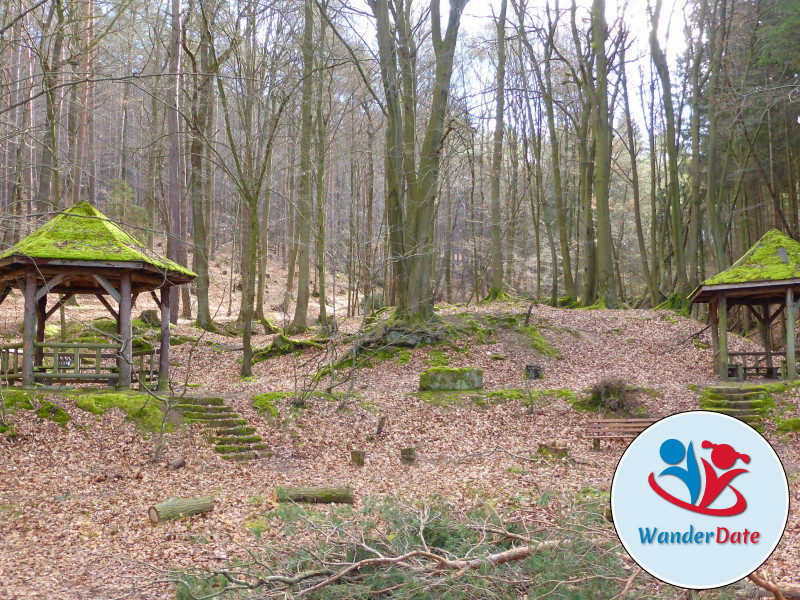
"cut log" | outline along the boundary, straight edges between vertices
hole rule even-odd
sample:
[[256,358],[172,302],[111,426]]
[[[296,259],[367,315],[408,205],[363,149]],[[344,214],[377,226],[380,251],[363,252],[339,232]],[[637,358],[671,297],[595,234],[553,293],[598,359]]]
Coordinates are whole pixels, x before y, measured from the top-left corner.
[[353,504],[354,499],[352,490],[347,487],[288,487],[278,486],[275,491],[275,501],[280,502],[317,503],[330,503]]
[[214,500],[212,496],[183,499],[171,499],[161,503],[154,505],[149,508],[148,515],[152,524],[157,524],[164,521],[178,519],[186,516],[210,512],[214,509]]
[[351,450],[351,459],[352,463],[356,466],[363,467],[365,462],[365,456],[366,452],[362,450]]

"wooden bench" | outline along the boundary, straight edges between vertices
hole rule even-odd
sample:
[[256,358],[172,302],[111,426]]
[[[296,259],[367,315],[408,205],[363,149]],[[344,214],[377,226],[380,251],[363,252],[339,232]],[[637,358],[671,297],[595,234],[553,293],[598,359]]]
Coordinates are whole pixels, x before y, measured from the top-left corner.
[[593,449],[596,451],[600,449],[600,441],[603,439],[615,439],[619,440],[628,439],[633,439],[646,428],[657,421],[659,419],[647,418],[631,418],[627,419],[596,419],[588,421],[585,431],[586,437],[592,439],[593,443]]

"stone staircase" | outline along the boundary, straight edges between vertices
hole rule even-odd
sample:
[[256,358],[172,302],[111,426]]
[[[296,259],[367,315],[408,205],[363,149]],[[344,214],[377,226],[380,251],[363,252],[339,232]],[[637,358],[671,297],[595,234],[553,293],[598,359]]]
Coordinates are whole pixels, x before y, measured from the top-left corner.
[[231,407],[226,405],[223,398],[184,398],[177,408],[182,414],[186,423],[202,423],[204,427],[204,435],[207,441],[214,445],[214,450],[227,460],[240,461],[254,460],[269,456],[268,447],[261,437],[255,433],[255,429]]
[[767,410],[772,407],[774,403],[767,389],[756,386],[727,386],[708,386],[703,392],[700,399],[700,405],[701,409],[733,416],[757,429],[760,429],[762,419],[766,414]]

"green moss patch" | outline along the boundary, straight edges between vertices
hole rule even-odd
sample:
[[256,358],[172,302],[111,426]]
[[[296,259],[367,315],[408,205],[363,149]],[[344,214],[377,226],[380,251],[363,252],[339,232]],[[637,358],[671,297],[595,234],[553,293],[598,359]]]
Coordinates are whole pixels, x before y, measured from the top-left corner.
[[53,421],[65,428],[68,422],[71,421],[71,417],[59,406],[49,401],[45,401],[35,413],[39,418],[46,419]]
[[450,362],[449,357],[444,352],[440,351],[429,351],[425,360],[427,366],[436,367],[449,366]]
[[795,432],[800,431],[800,418],[790,418],[792,419],[780,420],[778,423],[778,431],[782,433]]
[[[158,401],[146,394],[131,392],[93,392],[74,395],[75,402],[78,407],[93,414],[100,415],[113,408],[119,408],[125,412],[128,420],[132,422],[138,429],[148,432],[159,432],[164,415]],[[167,431],[174,430],[174,425],[167,423]]]
[[329,339],[322,338],[307,340],[299,340],[290,338],[282,334],[277,334],[267,347],[254,349],[253,362],[257,363],[276,356],[282,356],[295,353],[301,353],[308,348],[322,349]]
[[531,326],[522,326],[518,328],[520,332],[527,336],[530,341],[531,347],[540,355],[549,357],[560,358],[560,355],[556,349],[552,347],[537,327]]
[[42,397],[34,393],[28,391],[8,388],[6,389],[0,390],[0,394],[5,405],[6,411],[12,414],[15,410],[20,408],[29,410],[33,410],[34,406],[33,401],[38,397]]
[[675,292],[663,302],[655,307],[658,310],[669,310],[673,311],[679,315],[685,317],[689,317],[691,309],[691,304],[687,296],[681,293]]
[[123,230],[115,223],[87,202],[79,202],[55,217],[38,229],[0,255],[0,259],[14,256],[64,260],[141,262],[168,271],[174,272],[190,278],[196,277],[195,273],[184,267],[152,252]]
[[794,240],[777,230],[773,229],[769,231],[738,260],[730,268],[703,282],[705,286],[724,284],[731,284],[758,281],[776,281],[800,278],[800,243]]

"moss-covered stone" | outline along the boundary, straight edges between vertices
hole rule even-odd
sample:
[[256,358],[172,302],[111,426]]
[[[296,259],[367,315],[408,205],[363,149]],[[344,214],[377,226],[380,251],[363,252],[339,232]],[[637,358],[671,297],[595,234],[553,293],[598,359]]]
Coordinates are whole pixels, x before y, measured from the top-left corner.
[[442,367],[434,367],[425,371],[420,374],[420,390],[424,391],[428,390],[432,391],[443,390],[477,390],[483,388],[483,373],[482,369],[475,367],[456,368]]
[[773,229],[769,231],[738,260],[729,268],[703,282],[705,286],[724,284],[730,284],[759,281],[776,281],[800,278],[800,243],[794,240],[777,230]]
[[15,256],[47,259],[140,262],[189,277],[196,277],[195,273],[184,267],[152,252],[87,202],[79,202],[58,215],[0,255],[0,259]]

